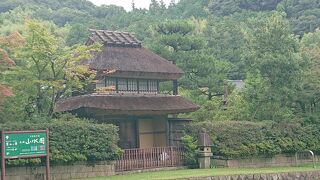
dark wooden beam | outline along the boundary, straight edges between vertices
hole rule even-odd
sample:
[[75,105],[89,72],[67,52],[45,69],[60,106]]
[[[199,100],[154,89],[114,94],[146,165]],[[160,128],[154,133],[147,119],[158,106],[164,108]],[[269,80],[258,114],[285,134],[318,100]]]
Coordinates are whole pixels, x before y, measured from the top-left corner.
[[178,95],[178,81],[177,80],[173,80],[173,95]]

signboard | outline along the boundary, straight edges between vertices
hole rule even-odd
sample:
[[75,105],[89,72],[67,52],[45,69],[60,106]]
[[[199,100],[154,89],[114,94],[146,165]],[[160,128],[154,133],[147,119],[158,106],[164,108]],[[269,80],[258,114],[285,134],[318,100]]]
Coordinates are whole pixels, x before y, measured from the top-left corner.
[[32,133],[27,133],[9,134],[5,133],[4,135],[5,155],[6,158],[17,158],[22,156],[26,157],[27,156],[38,156],[42,155],[45,156],[46,154],[46,132],[36,132]]
[[50,172],[49,149],[49,132],[47,128],[46,130],[28,131],[6,131],[2,130],[1,135],[1,167],[2,165],[1,172],[1,180],[5,180],[5,160],[8,159],[23,158],[42,157],[46,157],[46,180],[50,180]]

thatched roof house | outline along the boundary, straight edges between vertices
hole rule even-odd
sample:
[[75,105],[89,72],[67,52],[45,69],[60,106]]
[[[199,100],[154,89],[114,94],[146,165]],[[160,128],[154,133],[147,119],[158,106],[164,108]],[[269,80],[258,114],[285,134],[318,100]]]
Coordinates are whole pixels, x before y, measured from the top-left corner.
[[176,131],[173,125],[186,120],[169,118],[181,113],[185,113],[195,111],[198,107],[191,102],[177,95],[166,95],[160,94],[160,83],[166,81],[171,81],[176,80],[183,75],[183,71],[167,60],[143,47],[140,41],[135,38],[133,34],[124,32],[115,32],[103,30],[91,30],[91,34],[86,44],[90,45],[97,42],[103,44],[103,49],[91,59],[81,62],[89,65],[90,68],[98,71],[98,81],[95,86],[96,91],[91,94],[73,97],[60,101],[55,108],[55,112],[64,112],[69,111],[87,117],[94,118],[100,121],[112,123],[120,126],[120,146],[124,148],[140,148],[166,146],[173,145],[178,142],[181,131]]
[[146,78],[150,79],[171,80],[178,79],[183,75],[183,71],[177,67],[167,60],[154,53],[149,50],[142,47],[141,42],[136,39],[132,34],[128,33],[107,31],[103,30],[92,30],[92,33],[86,44],[90,45],[96,42],[104,44],[104,48],[101,53],[88,62],[90,64],[90,68],[97,70],[111,71],[115,70],[116,72],[112,74],[112,76],[119,77]]
[[162,115],[183,113],[190,112],[197,110],[197,106],[190,102],[179,96],[173,96],[160,95],[156,96],[150,95],[110,95],[93,94],[87,95],[74,97],[70,98],[65,101],[60,102],[58,107],[57,107],[56,111],[70,111],[82,108],[100,109],[111,115],[126,115],[130,116],[137,115]]

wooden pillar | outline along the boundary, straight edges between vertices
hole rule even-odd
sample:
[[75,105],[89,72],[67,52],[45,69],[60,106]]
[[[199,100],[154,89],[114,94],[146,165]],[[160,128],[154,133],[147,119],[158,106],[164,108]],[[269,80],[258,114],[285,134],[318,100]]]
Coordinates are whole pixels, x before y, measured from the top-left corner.
[[178,95],[178,81],[177,80],[173,80],[173,95]]
[[119,87],[118,83],[119,81],[117,77],[116,80],[116,93],[119,93]]
[[227,106],[228,106],[228,81],[225,80],[224,83],[224,105]]
[[135,123],[136,129],[135,127],[136,131],[136,148],[140,148],[140,121],[141,120],[137,119],[136,118]]
[[160,82],[161,81],[157,80],[157,92],[159,95],[160,91]]
[[172,146],[170,140],[171,139],[170,136],[170,129],[169,120],[170,119],[166,118],[166,142],[167,146]]

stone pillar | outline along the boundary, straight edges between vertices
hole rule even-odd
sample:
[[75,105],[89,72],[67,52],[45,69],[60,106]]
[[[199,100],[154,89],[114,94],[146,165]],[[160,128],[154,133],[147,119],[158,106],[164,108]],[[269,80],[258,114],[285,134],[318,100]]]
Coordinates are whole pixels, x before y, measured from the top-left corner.
[[211,147],[206,147],[205,146],[204,151],[200,151],[199,154],[198,163],[199,161],[199,168],[202,169],[206,169],[210,168],[211,164],[211,158],[213,154],[211,152]]
[[211,158],[213,155],[211,150],[212,144],[211,140],[210,139],[208,134],[204,128],[199,132],[198,140],[199,154],[198,163],[199,161],[199,168],[202,169],[206,169],[210,168],[211,164]]

